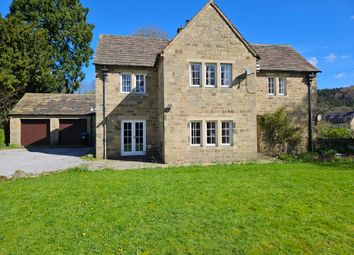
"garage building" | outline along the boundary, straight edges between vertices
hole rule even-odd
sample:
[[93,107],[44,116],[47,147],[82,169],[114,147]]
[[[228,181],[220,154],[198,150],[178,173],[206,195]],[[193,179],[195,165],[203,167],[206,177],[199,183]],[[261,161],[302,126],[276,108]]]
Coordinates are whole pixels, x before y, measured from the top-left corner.
[[[85,145],[90,146],[94,145],[95,139],[95,94],[52,94],[26,93],[10,113],[10,143],[21,146],[47,146],[51,145],[70,146],[74,146]],[[82,139],[83,134],[88,139]]]

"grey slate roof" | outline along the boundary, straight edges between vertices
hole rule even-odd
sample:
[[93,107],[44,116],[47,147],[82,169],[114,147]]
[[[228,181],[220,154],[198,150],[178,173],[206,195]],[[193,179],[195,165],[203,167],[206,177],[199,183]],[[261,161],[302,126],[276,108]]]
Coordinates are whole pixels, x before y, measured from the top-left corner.
[[91,112],[91,108],[95,108],[95,94],[52,94],[30,93],[26,93],[22,98],[16,105],[10,113],[10,115],[85,115],[94,114]]
[[170,42],[167,40],[146,38],[142,37],[115,36],[111,35],[100,35],[99,43],[95,53],[94,64],[107,65],[132,66],[153,67],[157,58],[158,54],[162,52]]
[[257,63],[260,64],[260,69],[270,71],[285,71],[308,72],[320,72],[317,68],[312,65],[305,59],[294,49],[289,45],[278,45],[256,44],[252,44],[253,47],[260,57]]

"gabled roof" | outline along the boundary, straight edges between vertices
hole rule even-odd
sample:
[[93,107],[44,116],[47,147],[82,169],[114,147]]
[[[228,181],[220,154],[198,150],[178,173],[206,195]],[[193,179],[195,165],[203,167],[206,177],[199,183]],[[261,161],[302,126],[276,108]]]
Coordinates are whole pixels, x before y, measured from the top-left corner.
[[260,70],[273,71],[284,71],[307,72],[320,72],[317,68],[312,65],[305,59],[294,49],[289,45],[281,45],[259,44],[254,44],[253,47],[260,57],[257,64],[260,64]]
[[233,32],[250,52],[254,57],[258,57],[257,53],[252,47],[244,38],[241,34],[232,23],[215,3],[213,0],[209,0],[207,4],[199,11],[177,35],[166,48],[164,51],[168,50],[168,49],[176,40],[180,35],[184,33],[184,31],[188,29],[188,28],[205,10],[208,6],[212,6],[215,10],[221,17],[230,28]]
[[133,66],[150,67],[154,67],[158,54],[162,52],[170,42],[167,40],[158,39],[139,37],[118,36],[108,35],[100,35],[99,43],[95,53],[94,64],[105,65]]
[[16,105],[10,113],[10,115],[87,115],[94,113],[90,110],[95,107],[95,94],[52,94],[30,93],[26,93],[22,98]]

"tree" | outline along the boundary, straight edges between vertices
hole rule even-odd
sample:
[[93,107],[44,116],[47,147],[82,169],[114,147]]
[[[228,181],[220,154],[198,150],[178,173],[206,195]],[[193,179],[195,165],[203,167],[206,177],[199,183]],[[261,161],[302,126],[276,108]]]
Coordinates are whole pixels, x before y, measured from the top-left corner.
[[36,29],[34,25],[30,23],[26,23],[15,17],[10,17],[7,19],[0,17],[0,126],[4,124],[7,120],[8,113],[17,101],[22,97],[25,92],[57,92],[61,91],[61,84],[57,77],[52,75],[52,66],[54,61],[52,57],[53,49],[49,42],[49,35],[45,29]]
[[148,38],[161,39],[167,40],[168,39],[168,35],[167,33],[163,31],[158,28],[152,27],[149,27],[145,28],[141,28],[137,30],[137,31],[133,33],[133,36],[144,37]]
[[51,46],[51,58],[54,60],[51,67],[53,76],[56,76],[56,79],[62,81],[61,91],[71,93],[79,88],[80,82],[84,80],[85,76],[82,70],[82,66],[88,66],[89,61],[93,54],[93,49],[89,46],[93,36],[93,25],[87,23],[87,15],[89,10],[81,5],[80,0],[13,0],[8,17],[15,17],[27,23],[33,23],[36,29],[43,29],[47,31],[48,35],[48,41]]

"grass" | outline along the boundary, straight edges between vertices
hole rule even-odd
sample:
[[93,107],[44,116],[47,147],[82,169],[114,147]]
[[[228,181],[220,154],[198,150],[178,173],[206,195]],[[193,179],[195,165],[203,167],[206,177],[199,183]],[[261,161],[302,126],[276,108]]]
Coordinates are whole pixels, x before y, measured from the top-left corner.
[[0,144],[0,150],[6,150],[17,149],[21,148],[20,146],[13,144],[6,145],[4,144]]
[[198,166],[159,170],[115,171],[108,170],[93,172],[77,169],[38,178],[0,182],[0,254],[354,254],[353,223],[354,219],[353,194],[354,175],[352,162],[344,163],[313,164],[297,163],[260,165],[254,164],[204,167]]

